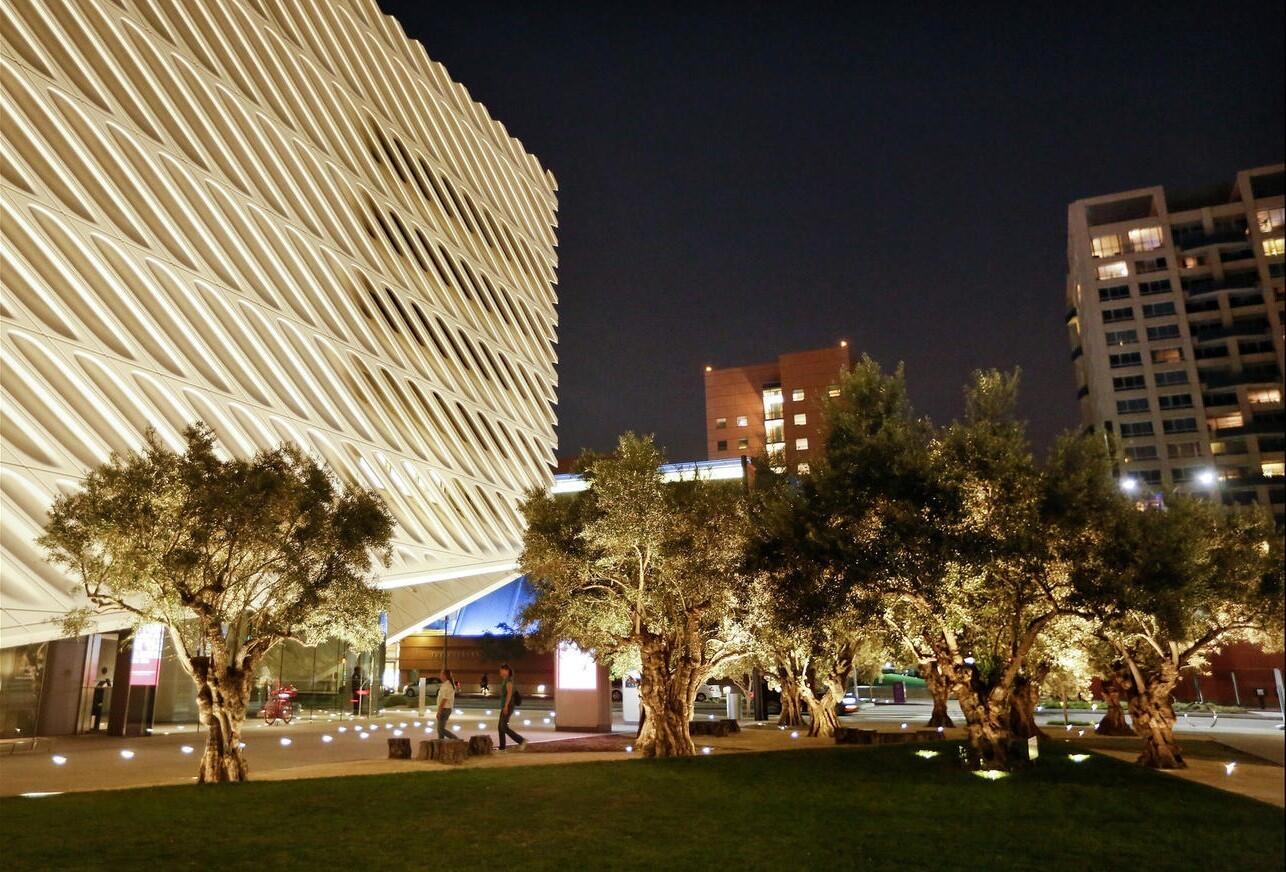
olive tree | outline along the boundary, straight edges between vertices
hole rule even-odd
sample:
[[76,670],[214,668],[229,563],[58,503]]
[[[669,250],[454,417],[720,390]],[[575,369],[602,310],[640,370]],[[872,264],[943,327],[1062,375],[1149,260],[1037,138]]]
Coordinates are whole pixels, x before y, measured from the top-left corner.
[[208,731],[198,782],[244,781],[248,770],[239,740],[258,661],[274,645],[291,638],[311,644],[334,638],[365,646],[379,641],[378,616],[388,596],[372,586],[374,568],[387,563],[394,520],[378,495],[359,487],[341,485],[324,466],[292,445],[284,445],[246,459],[222,459],[210,429],[200,424],[187,428],[183,453],[170,450],[150,431],[140,451],[113,454],[106,463],[88,473],[80,490],[55,499],[41,543],[51,561],[74,574],[89,604],[65,616],[65,629],[78,633],[96,611],[125,612],[136,624],[159,623],[167,627],[181,665],[194,682],[201,721]]
[[691,756],[695,751],[689,728],[698,688],[723,665],[745,652],[739,615],[743,586],[738,572],[743,540],[742,495],[737,485],[698,478],[675,482],[664,482],[660,468],[665,459],[650,437],[623,435],[614,454],[590,459],[584,471],[589,488],[571,496],[556,497],[541,491],[530,491],[521,509],[528,524],[520,564],[532,581],[536,597],[523,614],[524,628],[547,647],[567,640],[605,660],[638,656],[641,668],[640,699],[645,717],[636,746],[645,757]]
[[1084,613],[1096,621],[1100,638],[1112,650],[1113,687],[1126,694],[1133,730],[1144,742],[1139,762],[1153,768],[1184,768],[1186,764],[1174,734],[1173,691],[1185,671],[1200,670],[1219,646],[1235,641],[1254,641],[1272,646],[1281,646],[1283,579],[1282,542],[1269,513],[1261,507],[1229,507],[1197,495],[1168,494],[1162,508],[1126,509],[1115,514],[1097,560],[1085,563],[1075,577]]

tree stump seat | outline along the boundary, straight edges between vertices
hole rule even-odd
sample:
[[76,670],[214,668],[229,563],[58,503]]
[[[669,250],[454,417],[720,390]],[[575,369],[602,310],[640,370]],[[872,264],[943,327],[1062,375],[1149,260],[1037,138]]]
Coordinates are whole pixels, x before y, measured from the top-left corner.
[[412,753],[410,738],[388,738],[388,759],[411,759]]
[[731,734],[740,732],[739,723],[734,719],[725,718],[712,720],[699,720],[690,722],[689,727],[690,735],[697,736],[705,736],[724,737]]
[[873,744],[877,731],[873,729],[841,727],[836,729],[834,738],[836,744],[844,744],[867,745]]
[[447,764],[462,764],[469,754],[470,743],[459,739],[439,739],[420,741],[417,760],[429,760]]
[[494,749],[494,741],[491,735],[474,735],[469,738],[467,742],[469,756],[483,756],[490,755]]

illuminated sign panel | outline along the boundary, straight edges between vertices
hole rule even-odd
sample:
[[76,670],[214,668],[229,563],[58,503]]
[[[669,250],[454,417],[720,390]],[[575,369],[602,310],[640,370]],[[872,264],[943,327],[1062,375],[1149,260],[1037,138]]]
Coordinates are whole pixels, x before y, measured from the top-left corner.
[[147,624],[140,627],[133,637],[129,684],[133,686],[157,686],[166,630],[164,624]]
[[594,656],[569,643],[562,643],[558,648],[556,660],[556,681],[558,690],[595,690],[598,686],[598,668]]

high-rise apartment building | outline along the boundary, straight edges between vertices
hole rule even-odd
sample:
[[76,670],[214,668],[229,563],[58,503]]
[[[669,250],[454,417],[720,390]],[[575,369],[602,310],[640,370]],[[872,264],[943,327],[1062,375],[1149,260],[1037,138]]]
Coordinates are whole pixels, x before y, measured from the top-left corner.
[[[556,185],[552,176],[372,0],[169,2],[138,0],[27,1],[3,4],[2,174],[0,463],[2,644],[6,648],[55,638],[57,616],[78,603],[69,579],[47,564],[35,544],[49,503],[115,450],[137,447],[149,426],[176,448],[185,425],[203,419],[230,454],[244,456],[289,440],[316,454],[343,479],[375,487],[397,518],[392,564],[378,582],[391,590],[390,640],[514,578],[523,530],[518,505],[526,487],[549,485],[555,452]],[[95,629],[105,633],[127,624],[123,616],[108,616]]]
[[830,348],[784,354],[772,362],[720,369],[706,366],[705,377],[707,456],[712,461],[766,453],[777,467],[804,474],[822,447],[821,400],[838,393],[839,373],[851,365],[851,355],[846,341]]
[[1123,488],[1136,491],[1173,487],[1219,492],[1229,502],[1269,504],[1281,524],[1284,510],[1283,317],[1283,234],[1283,164],[1239,172],[1232,184],[1192,194],[1177,194],[1156,186],[1081,200],[1069,206],[1067,319],[1084,426],[1111,439]]

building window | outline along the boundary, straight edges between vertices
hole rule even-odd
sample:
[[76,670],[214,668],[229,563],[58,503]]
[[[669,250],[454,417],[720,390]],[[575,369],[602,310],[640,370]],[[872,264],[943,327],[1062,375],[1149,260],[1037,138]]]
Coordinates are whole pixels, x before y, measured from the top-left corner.
[[800,475],[806,475],[810,473],[810,464],[806,462],[802,462],[797,465],[797,473]]
[[716,451],[726,451],[728,445],[727,440],[719,440],[716,444]]
[[1091,243],[1091,251],[1093,256],[1097,258],[1117,256],[1122,253],[1121,241],[1119,235],[1115,234],[1110,234],[1092,238]]
[[715,429],[726,429],[727,425],[727,418],[725,417],[715,418]]
[[1139,260],[1135,262],[1135,274],[1139,275],[1162,271],[1166,269],[1167,265],[1167,261],[1165,257],[1159,257]]
[[1189,417],[1185,418],[1170,419],[1163,421],[1163,431],[1167,434],[1196,432],[1197,428],[1197,423],[1195,418]]
[[1141,296],[1152,295],[1169,292],[1172,288],[1169,279],[1161,279],[1152,281],[1139,283],[1139,292]]
[[1128,269],[1126,263],[1122,261],[1102,265],[1097,268],[1096,272],[1098,280],[1107,280],[1119,278],[1124,278],[1128,276]]
[[796,388],[792,390],[792,401],[797,402],[803,401],[805,398],[805,391],[801,388]]
[[739,427],[744,427],[748,426],[748,416],[738,416],[736,420],[736,425]]
[[1128,460],[1137,461],[1155,460],[1158,456],[1157,446],[1153,445],[1139,445],[1126,447],[1124,451],[1125,456]]
[[1142,361],[1140,352],[1124,352],[1126,353],[1110,354],[1109,359],[1111,368],[1121,368],[1141,365]]
[[795,413],[793,417],[793,421],[796,426],[806,426],[807,422],[807,415],[804,413]]
[[1146,386],[1142,375],[1130,375],[1132,376],[1114,377],[1113,379],[1114,391],[1124,391],[1142,389]]
[[1217,456],[1224,455],[1241,455],[1247,453],[1247,445],[1245,440],[1237,439],[1232,440],[1211,441],[1211,453]]
[[1128,285],[1114,285],[1099,289],[1099,298],[1100,302],[1105,302],[1130,298],[1130,291]]
[[1184,359],[1183,348],[1165,348],[1151,350],[1151,359],[1154,364],[1168,364],[1182,362]]
[[1282,394],[1280,389],[1276,388],[1265,388],[1261,389],[1251,389],[1247,391],[1247,401],[1251,404],[1274,404],[1282,402]]
[[1142,308],[1144,318],[1152,318],[1175,314],[1176,310],[1173,302],[1164,302],[1144,304]]
[[1262,247],[1265,255],[1270,257],[1283,255],[1286,251],[1286,238],[1279,237],[1262,240]]
[[1167,455],[1169,459],[1181,459],[1198,457],[1201,455],[1199,442],[1179,442],[1167,444]]
[[1265,462],[1261,463],[1261,472],[1264,477],[1272,478],[1283,477],[1286,473],[1286,462],[1280,461],[1274,462]]
[[781,387],[774,387],[770,388],[765,388],[762,395],[763,399],[764,416],[765,420],[781,419],[783,415],[783,393]]
[[800,451],[804,451],[808,450],[809,445],[807,437],[802,437],[795,440],[795,450]]
[[1147,333],[1149,341],[1155,341],[1171,339],[1176,339],[1180,337],[1180,330],[1178,324],[1169,324],[1167,325],[1151,326],[1147,328]]
[[1153,251],[1163,246],[1162,229],[1158,226],[1130,229],[1127,234],[1132,251],[1138,252]]
[[1160,372],[1154,374],[1154,381],[1158,387],[1164,386],[1185,385],[1189,383],[1188,374],[1186,370],[1178,370],[1174,371]]
[[1121,331],[1109,331],[1105,334],[1107,346],[1118,346],[1137,343],[1138,339],[1136,330],[1130,329]]
[[1159,408],[1164,411],[1191,408],[1193,407],[1192,394],[1177,394],[1163,395],[1158,398]]
[[828,397],[832,398],[836,398],[840,396],[840,388],[836,385],[832,385],[827,387],[827,393]]
[[749,448],[749,443],[747,438],[739,438],[738,441],[738,450],[745,450]]
[[1102,315],[1104,323],[1110,323],[1124,321],[1133,320],[1134,316],[1132,307],[1119,308],[1104,310]]
[[1242,427],[1244,423],[1243,415],[1239,412],[1216,416],[1208,419],[1208,427],[1211,431],[1215,431]]
[[1122,422],[1120,429],[1121,436],[1124,438],[1129,438],[1155,435],[1153,425],[1151,421],[1142,421],[1140,422]]
[[1131,398],[1133,399],[1117,400],[1116,405],[1118,414],[1135,414],[1148,412],[1149,408],[1149,402],[1147,398]]
[[1284,208],[1280,207],[1275,209],[1259,210],[1257,213],[1257,222],[1259,229],[1262,233],[1270,233],[1278,228],[1282,227],[1284,223]]

